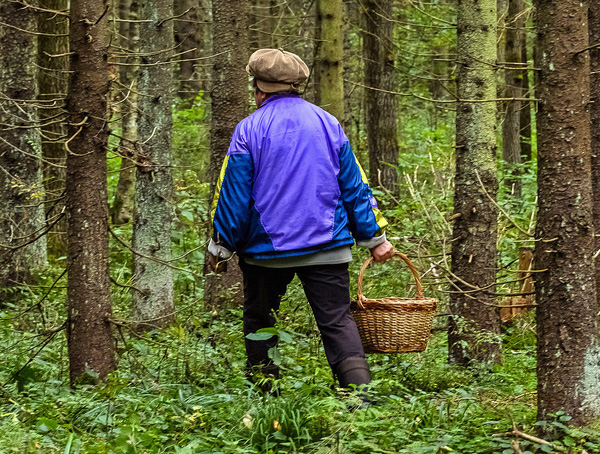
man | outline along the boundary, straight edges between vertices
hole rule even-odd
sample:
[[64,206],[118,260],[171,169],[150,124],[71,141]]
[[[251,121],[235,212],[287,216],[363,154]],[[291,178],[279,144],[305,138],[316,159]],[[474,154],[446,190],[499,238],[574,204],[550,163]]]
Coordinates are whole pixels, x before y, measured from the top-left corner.
[[[213,237],[209,246],[213,271],[218,260],[227,259],[234,251],[238,253],[244,280],[244,301],[243,322],[245,335],[275,324],[275,313],[288,284],[298,274],[320,331],[329,365],[343,388],[370,383],[370,372],[356,325],[350,313],[348,262],[352,260],[350,246],[356,241],[358,245],[369,247],[376,262],[384,262],[393,256],[395,250],[386,239],[384,229],[387,223],[379,211],[364,174],[352,152],[347,138],[335,117],[298,96],[298,88],[308,78],[309,68],[297,55],[277,49],[260,49],[250,57],[246,70],[254,79],[257,110],[237,125],[224,162],[212,205]],[[268,357],[268,351],[277,340],[257,341],[246,339],[247,365],[250,377],[258,371],[278,378],[279,370]]]

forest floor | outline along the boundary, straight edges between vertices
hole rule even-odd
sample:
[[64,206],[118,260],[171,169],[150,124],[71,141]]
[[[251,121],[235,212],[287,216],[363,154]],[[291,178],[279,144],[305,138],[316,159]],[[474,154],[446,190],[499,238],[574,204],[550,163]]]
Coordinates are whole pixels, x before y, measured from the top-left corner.
[[[18,308],[12,307],[0,312],[0,346],[4,358],[0,370],[2,396],[0,414],[0,453],[177,453],[469,453],[600,452],[599,432],[568,429],[568,416],[559,414],[547,426],[557,439],[552,445],[506,435],[515,429],[526,434],[536,435],[535,337],[532,314],[524,315],[502,334],[503,363],[492,368],[482,366],[465,369],[448,365],[443,307],[435,321],[437,330],[424,353],[395,355],[369,354],[374,381],[371,388],[376,404],[368,409],[357,410],[352,396],[344,396],[336,389],[324,356],[315,324],[298,282],[294,281],[284,299],[277,327],[288,335],[280,336],[282,376],[279,382],[281,397],[263,396],[252,389],[244,376],[245,360],[239,307],[210,312],[203,309],[198,290],[189,287],[186,298],[181,298],[177,323],[161,332],[136,335],[124,325],[117,325],[119,368],[104,385],[81,385],[75,391],[69,387],[65,331],[50,332],[64,320],[64,304],[57,299],[15,318]],[[22,309],[36,303],[35,295],[22,295],[18,305]],[[126,317],[125,300],[115,305],[115,318]],[[356,260],[352,265],[353,273],[359,265]]]

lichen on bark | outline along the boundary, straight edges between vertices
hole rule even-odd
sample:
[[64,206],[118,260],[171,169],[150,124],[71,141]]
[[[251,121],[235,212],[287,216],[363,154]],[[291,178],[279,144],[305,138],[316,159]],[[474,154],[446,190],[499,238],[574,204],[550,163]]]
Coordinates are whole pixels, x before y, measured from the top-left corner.
[[174,47],[173,20],[166,20],[173,16],[173,0],[153,0],[140,3],[140,36],[144,37],[141,43],[140,75],[138,84],[139,96],[139,116],[138,133],[140,162],[137,167],[136,178],[133,235],[134,260],[133,265],[133,319],[139,329],[149,329],[166,325],[174,318],[173,283],[172,269],[168,266],[171,256],[171,232],[173,215],[172,138],[173,68],[168,62]]
[[500,362],[500,346],[498,340],[500,321],[498,308],[492,307],[495,301],[497,218],[497,209],[494,201],[497,195],[495,122],[496,118],[496,54],[496,0],[464,0],[459,2],[457,21],[458,76],[457,80],[458,98],[456,121],[456,165],[454,211],[457,216],[454,223],[452,247],[452,270],[455,276],[450,302],[452,315],[449,331],[449,358],[451,362],[467,365],[473,361],[490,362]]

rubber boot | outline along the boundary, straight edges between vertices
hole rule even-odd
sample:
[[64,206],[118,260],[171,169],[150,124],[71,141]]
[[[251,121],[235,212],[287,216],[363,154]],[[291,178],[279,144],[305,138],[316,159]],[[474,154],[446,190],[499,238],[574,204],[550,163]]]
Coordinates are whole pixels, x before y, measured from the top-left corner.
[[247,365],[246,370],[246,378],[257,387],[262,393],[269,394],[277,398],[280,394],[279,388],[276,382],[279,378],[279,366],[272,364],[253,365]]
[[336,367],[336,374],[340,384],[340,387],[351,391],[362,386],[361,392],[357,394],[362,403],[358,408],[365,408],[372,404],[372,403],[367,394],[368,390],[366,386],[371,382],[371,376],[369,367],[365,358],[359,357],[352,357],[342,360]]

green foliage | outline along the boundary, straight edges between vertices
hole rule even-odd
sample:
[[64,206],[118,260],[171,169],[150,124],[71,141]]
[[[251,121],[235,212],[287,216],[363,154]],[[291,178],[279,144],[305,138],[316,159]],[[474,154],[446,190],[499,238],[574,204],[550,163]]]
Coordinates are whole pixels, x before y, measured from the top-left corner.
[[[278,336],[282,373],[279,398],[255,393],[244,378],[245,361],[240,309],[209,314],[200,308],[190,296],[180,304],[179,323],[161,332],[132,335],[125,326],[118,329],[119,368],[104,384],[80,386],[75,392],[68,387],[65,338],[62,333],[52,337],[46,347],[27,365],[31,353],[44,337],[31,335],[44,333],[39,313],[28,318],[27,331],[10,329],[14,321],[4,312],[0,333],[0,347],[4,352],[4,366],[0,371],[5,397],[1,402],[0,443],[3,453],[230,453],[314,453],[337,452],[368,453],[504,453],[510,446],[510,437],[491,436],[510,432],[514,424],[526,433],[535,433],[535,353],[527,323],[515,324],[503,338],[506,352],[503,365],[492,370],[459,368],[446,364],[447,348],[445,334],[435,335],[425,353],[369,356],[374,380],[370,388],[377,405],[366,410],[354,410],[335,390],[301,286],[295,281],[282,305],[276,328],[261,331],[256,337]],[[569,428],[566,414],[546,423],[553,431],[554,445],[574,452],[595,452],[600,442],[599,432]],[[540,445],[520,439],[522,451],[545,452]],[[52,298],[44,309],[46,314],[61,313],[59,300]],[[353,274],[360,263],[353,263]]]
[[[432,338],[425,353],[396,355],[369,355],[374,380],[369,391],[377,404],[367,410],[356,410],[351,400],[338,393],[322,349],[319,333],[297,278],[289,287],[274,328],[259,331],[249,339],[279,338],[269,355],[281,367],[280,398],[257,393],[246,380],[241,308],[207,311],[202,306],[203,281],[201,275],[208,217],[209,182],[204,179],[209,157],[207,102],[202,91],[191,105],[176,100],[173,114],[174,176],[175,180],[173,246],[176,286],[177,322],[161,332],[137,333],[128,325],[131,282],[131,251],[122,245],[131,243],[131,226],[118,226],[110,240],[113,308],[119,367],[105,383],[69,389],[66,336],[60,328],[66,319],[65,257],[52,258],[52,266],[40,278],[39,287],[15,287],[1,290],[12,297],[0,307],[0,350],[4,359],[0,370],[0,453],[88,454],[103,453],[191,454],[212,453],[435,453],[514,454],[513,428],[531,435],[542,427],[553,445],[518,438],[518,446],[523,454],[549,452],[600,453],[600,428],[575,429],[569,426],[570,417],[560,412],[536,424],[535,322],[533,312],[518,318],[501,334],[503,365],[465,369],[447,363],[446,329],[452,219],[454,148],[454,113],[449,102],[455,89],[453,58],[455,52],[454,5],[448,1],[396,3],[397,28],[394,43],[399,91],[410,96],[398,96],[400,152],[398,188],[381,188],[374,191],[389,225],[388,236],[396,248],[407,253],[419,269],[426,295],[440,300]],[[499,205],[503,211],[499,225],[499,293],[515,291],[514,263],[520,246],[528,246],[535,218],[535,163],[528,161],[515,170],[523,182],[522,200],[515,200],[503,182],[512,175],[499,165]],[[364,294],[370,297],[415,295],[414,279],[402,260],[393,260],[384,265],[373,265],[366,271]],[[362,90],[354,90],[356,112],[351,112],[352,125],[347,131],[362,162],[368,162],[360,108]],[[296,40],[304,15],[282,22],[280,36],[296,36],[287,49],[302,53],[305,40]],[[114,194],[121,160],[113,153],[119,141],[112,135],[109,147],[109,193]],[[356,295],[356,275],[368,252],[356,249],[351,267],[352,295]],[[348,73],[351,81],[359,82],[361,59],[358,50],[350,57],[357,70]],[[353,23],[349,44],[355,51],[361,43],[360,29]],[[443,76],[441,86],[434,76]]]

